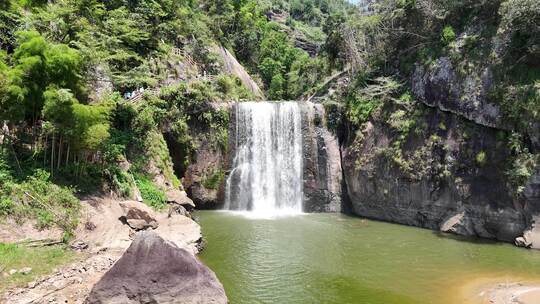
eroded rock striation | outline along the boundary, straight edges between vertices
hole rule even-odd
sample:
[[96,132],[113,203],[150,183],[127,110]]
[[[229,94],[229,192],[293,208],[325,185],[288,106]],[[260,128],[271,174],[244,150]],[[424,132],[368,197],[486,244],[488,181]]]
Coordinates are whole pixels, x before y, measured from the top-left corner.
[[338,141],[335,135],[330,132],[327,127],[325,110],[322,105],[309,102],[304,102],[302,108],[302,130],[303,138],[304,176],[304,212],[340,212],[342,209],[342,179],[341,158]]
[[151,231],[140,231],[130,247],[116,263],[101,279],[93,288],[85,303],[89,304],[136,303],[171,303],[194,304],[210,303],[223,304],[228,302],[223,287],[211,270],[205,266],[193,255],[187,251],[167,242]]

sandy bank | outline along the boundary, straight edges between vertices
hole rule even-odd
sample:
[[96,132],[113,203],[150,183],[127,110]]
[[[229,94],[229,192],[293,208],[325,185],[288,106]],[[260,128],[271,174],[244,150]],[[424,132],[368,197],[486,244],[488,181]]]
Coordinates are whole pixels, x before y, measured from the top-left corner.
[[466,285],[465,289],[465,303],[470,304],[540,304],[540,282],[536,281],[532,281],[512,279],[484,279],[482,280],[476,280]]

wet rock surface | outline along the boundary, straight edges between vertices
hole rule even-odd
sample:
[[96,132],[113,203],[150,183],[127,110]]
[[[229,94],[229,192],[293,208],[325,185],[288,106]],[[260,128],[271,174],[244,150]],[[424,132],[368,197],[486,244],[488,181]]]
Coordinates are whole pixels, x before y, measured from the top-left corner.
[[[208,187],[207,181],[227,169],[228,153],[227,148],[218,143],[215,136],[215,130],[212,130],[205,126],[194,123],[191,127],[196,148],[193,157],[185,170],[182,184],[188,196],[193,202],[197,209],[217,209],[223,204],[224,179],[219,179],[212,187]],[[216,113],[220,111],[230,111],[229,104],[222,103],[212,105],[213,109]],[[174,165],[177,166],[178,159]],[[174,150],[170,151],[175,154]]]
[[118,261],[93,288],[85,302],[86,304],[117,303],[182,303],[186,304],[197,303],[228,303],[223,287],[216,278],[215,274],[190,253],[167,242],[151,231],[144,231],[138,233],[130,247]]
[[327,128],[325,111],[322,105],[309,102],[304,102],[302,108],[302,122],[304,170],[304,212],[340,212],[342,203],[342,181],[341,158],[338,142],[336,136],[331,133]]

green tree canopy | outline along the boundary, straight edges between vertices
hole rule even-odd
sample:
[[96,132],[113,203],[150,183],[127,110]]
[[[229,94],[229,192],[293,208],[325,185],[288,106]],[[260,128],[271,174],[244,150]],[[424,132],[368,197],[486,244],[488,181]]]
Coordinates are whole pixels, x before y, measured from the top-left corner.
[[8,82],[7,97],[1,104],[2,119],[16,121],[24,120],[33,124],[40,119],[44,105],[48,88],[52,86],[69,90],[75,94],[81,96],[83,91],[79,73],[81,63],[79,53],[66,45],[49,43],[38,32],[19,32],[17,41],[18,45],[12,57],[14,65],[7,73]]

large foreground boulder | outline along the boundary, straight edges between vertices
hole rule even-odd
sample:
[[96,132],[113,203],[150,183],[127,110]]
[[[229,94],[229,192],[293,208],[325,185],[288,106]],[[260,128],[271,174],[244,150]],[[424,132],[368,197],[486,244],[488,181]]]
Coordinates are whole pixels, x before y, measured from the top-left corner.
[[167,303],[197,304],[214,303],[219,304],[228,302],[223,287],[211,270],[204,265],[193,255],[187,251],[167,242],[152,231],[140,231],[132,244],[118,261],[93,288],[85,303],[90,304],[106,304],[120,303],[124,304],[141,303],[152,303],[156,304]]

